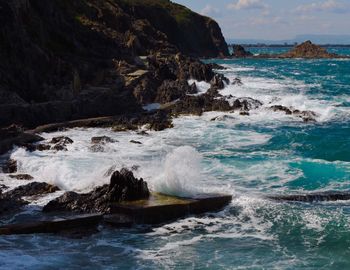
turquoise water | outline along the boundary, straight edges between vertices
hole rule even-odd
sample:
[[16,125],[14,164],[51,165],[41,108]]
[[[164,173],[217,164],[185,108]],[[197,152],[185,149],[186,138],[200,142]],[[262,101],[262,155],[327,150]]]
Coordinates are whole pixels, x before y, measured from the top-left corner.
[[[28,153],[20,149],[15,150],[12,155],[23,163],[21,169],[37,178],[50,178],[70,189],[84,188],[79,185],[86,181],[84,189],[107,180],[99,178],[99,174],[92,175],[96,182],[86,180],[98,168],[107,168],[111,165],[140,165],[139,176],[143,176],[155,190],[159,189],[158,181],[151,182],[157,176],[166,177],[168,169],[163,163],[176,148],[182,150],[171,156],[171,161],[183,168],[183,176],[190,175],[186,181],[205,190],[231,193],[234,197],[233,202],[220,213],[212,213],[197,217],[190,217],[157,227],[138,227],[131,229],[104,229],[92,236],[76,239],[51,235],[40,236],[0,237],[0,269],[350,269],[350,202],[292,203],[276,202],[266,199],[266,195],[299,193],[335,190],[350,190],[350,60],[260,60],[247,59],[243,60],[212,60],[229,68],[223,72],[230,78],[241,77],[244,86],[227,86],[221,93],[228,96],[257,98],[264,103],[263,107],[252,111],[250,116],[244,116],[234,113],[215,121],[210,121],[214,117],[226,114],[215,112],[199,117],[184,117],[175,120],[175,129],[152,133],[146,139],[134,133],[116,133],[106,130],[73,130],[62,133],[71,137],[75,142],[68,152],[60,154]],[[317,122],[305,123],[296,117],[270,111],[268,106],[278,104],[304,110],[311,110],[317,113]],[[115,137],[121,143],[109,146],[105,153],[88,153],[88,141],[92,136],[101,134]],[[202,172],[198,180],[188,164],[197,157],[192,152],[183,149],[184,145],[191,147],[199,153]],[[143,145],[127,145],[130,139],[142,140]],[[28,206],[27,211],[40,211],[40,206]],[[21,213],[12,220],[23,219],[27,213]],[[42,136],[48,139],[56,134]]]

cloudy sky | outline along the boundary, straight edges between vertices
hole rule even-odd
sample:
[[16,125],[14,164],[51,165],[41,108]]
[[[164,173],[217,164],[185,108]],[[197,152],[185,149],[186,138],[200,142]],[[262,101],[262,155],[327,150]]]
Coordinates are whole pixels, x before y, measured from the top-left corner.
[[184,5],[199,13],[215,18],[219,23],[226,38],[257,39],[269,39],[273,40],[288,39],[300,34],[329,34],[346,35],[350,34],[350,0],[171,0]]

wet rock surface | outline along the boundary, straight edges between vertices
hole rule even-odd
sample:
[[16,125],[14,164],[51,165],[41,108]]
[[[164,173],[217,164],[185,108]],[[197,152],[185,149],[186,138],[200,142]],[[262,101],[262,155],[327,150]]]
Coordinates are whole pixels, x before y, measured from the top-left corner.
[[31,175],[27,174],[18,174],[14,175],[9,175],[10,178],[20,180],[32,180],[33,178]]
[[6,161],[2,166],[2,172],[5,173],[10,174],[8,173],[13,173],[17,172],[17,161],[13,159],[10,159]]
[[26,185],[23,185],[18,187],[3,194],[4,199],[5,198],[12,198],[10,199],[18,198],[47,194],[55,192],[59,190],[59,188],[50,184],[42,182],[33,182]]
[[91,139],[91,143],[94,144],[100,144],[113,143],[117,142],[117,141],[107,136],[101,136],[97,137],[92,137]]
[[315,193],[301,194],[287,195],[283,195],[277,196],[279,195],[272,196],[274,195],[267,197],[270,199],[278,201],[300,202],[312,202],[333,201],[339,201],[350,200],[350,192],[348,191],[340,191],[336,192],[334,191],[331,191],[327,192]]
[[132,172],[126,169],[122,169],[121,171],[116,171],[111,175],[110,184],[95,188],[92,192],[84,194],[80,194],[73,192],[67,192],[58,198],[48,203],[42,210],[46,212],[59,211],[71,211],[85,213],[92,213],[96,212],[101,213],[109,213],[112,204],[117,202],[135,200],[148,198],[150,194],[146,183],[142,178],[140,179],[135,178]]
[[4,214],[15,212],[20,210],[22,206],[28,204],[29,202],[24,200],[23,197],[27,197],[47,194],[55,192],[59,190],[59,188],[46,183],[33,182],[26,185],[20,186],[12,190],[5,192],[0,192],[0,216]]
[[316,122],[316,119],[318,115],[315,112],[311,111],[302,111],[291,108],[285,106],[279,105],[273,105],[275,106],[271,106],[270,109],[276,112],[279,111],[286,113],[288,115],[292,115],[296,116],[300,118],[305,122]]

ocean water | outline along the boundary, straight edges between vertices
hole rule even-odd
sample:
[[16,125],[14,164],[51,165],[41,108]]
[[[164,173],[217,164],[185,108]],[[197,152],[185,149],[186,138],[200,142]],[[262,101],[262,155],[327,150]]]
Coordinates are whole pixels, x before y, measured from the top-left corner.
[[[48,140],[55,136],[64,135],[71,137],[75,141],[66,152],[27,152],[19,148],[12,151],[11,156],[19,161],[19,171],[30,174],[38,181],[45,181],[58,185],[62,190],[89,191],[94,187],[109,182],[105,172],[110,168],[135,167],[135,175],[148,181],[152,190],[177,195],[186,195],[203,192],[222,192],[234,195],[232,203],[220,212],[189,217],[156,227],[141,226],[130,229],[116,229],[106,228],[94,235],[78,239],[54,235],[37,235],[0,237],[0,269],[350,269],[350,202],[290,203],[270,201],[266,196],[274,194],[293,194],[333,190],[350,190],[350,60],[278,60],[248,59],[222,60],[212,59],[217,63],[224,65],[228,68],[222,72],[231,79],[238,77],[242,80],[243,86],[229,85],[220,93],[230,99],[237,97],[251,97],[262,101],[264,106],[251,111],[251,116],[242,116],[237,113],[210,112],[200,117],[182,117],[174,120],[175,127],[161,132],[150,131],[148,136],[142,136],[134,132],[113,132],[109,129],[77,129],[41,135]],[[47,197],[32,198],[32,202],[22,213],[3,219],[0,223],[16,222],[34,217],[41,218],[40,209],[48,200],[60,195],[62,191]],[[282,105],[301,110],[311,110],[317,113],[317,122],[304,123],[300,118],[269,110],[271,105]],[[92,136],[107,135],[119,141],[105,145],[104,152],[92,152],[90,140]],[[0,175],[1,182],[11,188],[24,183],[10,179],[5,175]],[[129,143],[131,139],[141,141],[141,145]],[[201,92],[205,92],[207,84],[200,84]]]

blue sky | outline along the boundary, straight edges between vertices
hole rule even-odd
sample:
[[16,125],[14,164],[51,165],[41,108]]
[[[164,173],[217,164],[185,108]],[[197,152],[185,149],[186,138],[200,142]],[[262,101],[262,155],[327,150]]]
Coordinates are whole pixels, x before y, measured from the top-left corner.
[[325,34],[350,35],[350,0],[249,0],[171,0],[174,2],[180,3],[201,14],[209,16],[217,20],[222,28],[225,38],[258,39],[268,39],[273,40],[288,39],[300,34]]

